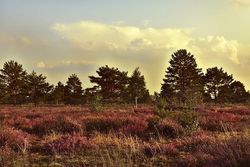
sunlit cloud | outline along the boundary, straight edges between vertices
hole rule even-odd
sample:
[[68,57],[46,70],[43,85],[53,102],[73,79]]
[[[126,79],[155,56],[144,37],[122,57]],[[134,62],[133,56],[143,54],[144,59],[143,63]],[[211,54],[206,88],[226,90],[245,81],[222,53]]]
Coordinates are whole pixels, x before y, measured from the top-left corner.
[[220,36],[209,36],[205,37],[202,37],[198,38],[190,43],[190,44],[197,53],[198,55],[203,56],[210,56],[210,58],[207,57],[210,61],[214,59],[215,61],[221,60],[225,62],[226,61],[232,61],[230,62],[236,64],[240,64],[240,62],[238,56],[238,52],[239,44],[237,40],[228,40],[224,38],[226,37]]
[[46,66],[44,62],[43,61],[39,61],[41,62],[38,62],[36,66],[38,67],[36,68],[45,68]]
[[[90,56],[88,57],[95,57],[95,60],[91,60],[91,62],[96,62],[96,64],[103,65],[107,64],[120,67],[123,69],[131,71],[137,66],[141,67],[147,79],[149,88],[152,90],[159,90],[160,84],[164,75],[164,72],[168,65],[168,61],[172,53],[181,48],[185,48],[194,54],[198,61],[198,64],[203,68],[207,68],[220,64],[220,66],[236,66],[242,64],[241,59],[239,59],[239,42],[236,40],[231,40],[227,39],[223,36],[214,36],[196,37],[193,33],[194,29],[162,28],[145,27],[127,26],[123,24],[105,24],[96,22],[84,21],[70,24],[58,23],[53,25],[51,29],[58,34],[62,41],[67,42],[69,46],[79,50],[79,52],[83,51],[87,51]],[[70,64],[81,64],[81,61],[70,60],[64,62],[65,65]],[[84,60],[83,65],[87,63],[90,60]]]
[[[132,72],[135,68],[139,66],[146,79],[147,85],[151,92],[155,91],[159,91],[165,71],[168,66],[168,62],[172,53],[179,49],[184,48],[194,54],[199,66],[204,69],[214,66],[220,66],[230,73],[235,74],[238,78],[247,84],[250,78],[246,71],[250,71],[248,55],[250,48],[247,44],[244,44],[237,40],[229,39],[224,36],[200,36],[194,35],[195,29],[169,28],[162,28],[130,26],[124,24],[107,24],[90,21],[83,21],[71,24],[59,23],[50,26],[52,31],[55,35],[53,39],[49,36],[43,36],[39,38],[30,36],[5,34],[0,35],[0,47],[5,58],[9,55],[19,55],[13,57],[18,57],[20,61],[29,67],[28,71],[34,70],[40,73],[47,73],[49,82],[65,81],[70,74],[74,73],[79,74],[85,86],[92,86],[87,76],[94,75],[98,67],[105,65],[117,67],[122,70]],[[46,45],[42,42],[46,40]],[[8,56],[11,60],[13,56]],[[3,60],[8,60],[8,57]]]
[[240,6],[249,6],[250,4],[250,0],[232,0],[235,5]]
[[190,34],[191,30],[187,29],[168,29],[142,28],[131,26],[109,25],[100,23],[85,21],[80,22],[72,24],[65,24],[59,23],[52,26],[52,29],[56,31],[60,35],[62,39],[66,39],[72,44],[85,50],[120,50],[137,49],[146,47],[150,47],[154,49],[158,49],[160,48],[164,49],[173,48],[177,46],[181,47],[185,47],[191,39]]
[[52,29],[59,34],[61,38],[67,41],[72,45],[76,47],[80,48],[84,50],[89,50],[95,52],[104,52],[102,51],[113,52],[118,51],[122,52],[135,51],[133,52],[144,51],[148,52],[150,49],[153,56],[159,56],[154,54],[154,50],[161,50],[163,51],[162,55],[169,53],[181,48],[186,48],[191,50],[198,51],[198,54],[207,54],[204,52],[208,49],[210,54],[216,56],[232,61],[234,63],[239,64],[238,55],[238,41],[234,40],[228,40],[222,36],[194,37],[192,33],[192,29],[178,29],[164,28],[160,29],[154,28],[141,28],[133,26],[127,26],[111,25],[94,22],[82,21],[82,22],[70,24],[66,24],[58,23],[52,26]]
[[64,60],[60,63],[63,65],[92,65],[97,63],[93,61],[81,60]]

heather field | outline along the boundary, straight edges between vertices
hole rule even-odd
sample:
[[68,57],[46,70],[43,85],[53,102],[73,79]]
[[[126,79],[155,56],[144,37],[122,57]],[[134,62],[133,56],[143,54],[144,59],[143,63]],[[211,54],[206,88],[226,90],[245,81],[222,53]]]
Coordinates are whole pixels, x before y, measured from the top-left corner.
[[100,112],[92,111],[86,106],[35,107],[27,106],[1,106],[0,111],[0,167],[45,166],[56,167],[105,166],[109,167],[128,166],[209,166],[249,166],[250,162],[250,107],[242,106],[209,106],[196,108],[192,116],[195,114],[197,121],[191,117],[186,113],[178,111],[169,111],[168,115],[163,118],[158,116],[157,109],[152,106],[146,105],[142,105],[135,109],[131,106],[118,106],[114,107],[108,106],[104,107]]

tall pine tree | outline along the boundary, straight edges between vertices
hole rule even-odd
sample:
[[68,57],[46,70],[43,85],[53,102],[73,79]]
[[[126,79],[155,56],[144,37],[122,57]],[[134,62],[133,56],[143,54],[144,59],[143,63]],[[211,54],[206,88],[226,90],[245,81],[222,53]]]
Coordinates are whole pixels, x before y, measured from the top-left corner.
[[165,98],[170,102],[172,102],[175,98],[179,104],[183,104],[187,103],[190,99],[195,97],[203,94],[203,74],[200,68],[197,67],[197,65],[196,61],[194,57],[191,53],[184,49],[181,49],[176,52],[171,56],[170,65],[167,69],[164,81],[161,88],[161,96]]
[[27,76],[26,83],[27,89],[28,100],[33,103],[36,104],[40,102],[44,102],[45,104],[46,98],[46,97],[52,89],[53,85],[52,87],[47,81],[46,83],[46,77],[41,74],[39,76],[36,72],[32,71],[32,73],[28,75]]
[[207,69],[207,73],[205,75],[205,90],[208,95],[209,95],[210,99],[211,100],[215,100],[213,101],[218,102],[218,97],[220,101],[228,101],[230,97],[228,96],[230,92],[230,86],[233,81],[234,80],[232,75],[229,75],[221,68],[214,67],[212,68]]
[[131,77],[129,78],[129,82],[127,90],[128,94],[129,102],[132,102],[136,104],[137,107],[137,103],[142,103],[149,99],[149,92],[146,88],[145,78],[144,77],[139,70],[139,67],[137,67],[133,72]]
[[99,90],[100,88],[100,93],[102,97],[105,102],[113,102],[124,101],[124,98],[125,96],[128,83],[128,81],[127,72],[123,72],[118,70],[120,69],[112,67],[113,68],[111,68],[106,65],[107,66],[101,67],[97,70],[99,71],[96,71],[99,76],[100,77],[90,76],[89,76],[91,84],[92,83],[93,83],[97,84],[98,88]]
[[82,84],[80,80],[76,74],[72,74],[68,79],[67,83],[65,87],[65,103],[68,104],[80,104],[82,103],[82,99],[83,95],[82,97],[83,92],[82,88]]
[[62,84],[64,83],[58,82],[52,93],[53,101],[57,104],[59,104],[64,103],[65,95],[65,86]]
[[1,74],[0,73],[1,82],[2,82],[1,86],[5,89],[3,93],[3,97],[5,102],[15,104],[21,103],[24,101],[25,97],[25,82],[27,73],[26,72],[23,68],[22,65],[15,61],[12,60],[5,63],[4,62],[3,69],[0,70]]

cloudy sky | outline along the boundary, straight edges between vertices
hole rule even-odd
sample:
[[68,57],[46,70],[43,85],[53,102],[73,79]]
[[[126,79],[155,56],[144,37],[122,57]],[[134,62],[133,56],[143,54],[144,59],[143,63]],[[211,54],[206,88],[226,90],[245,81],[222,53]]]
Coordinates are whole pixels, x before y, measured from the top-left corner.
[[210,67],[217,66],[222,67],[236,79],[242,81],[250,90],[250,0],[126,0],[30,0],[0,0],[0,65],[9,60],[13,59],[22,64],[27,71],[34,70],[47,76],[49,82],[54,84],[58,81],[65,81],[70,74],[75,73],[79,76],[83,83],[84,88],[91,86],[88,75],[96,75],[95,71],[102,65],[106,65],[117,67],[121,70],[132,72],[136,67],[140,68],[145,77],[150,92],[159,91],[171,53],[182,48],[186,48],[195,55],[198,65],[204,70]]

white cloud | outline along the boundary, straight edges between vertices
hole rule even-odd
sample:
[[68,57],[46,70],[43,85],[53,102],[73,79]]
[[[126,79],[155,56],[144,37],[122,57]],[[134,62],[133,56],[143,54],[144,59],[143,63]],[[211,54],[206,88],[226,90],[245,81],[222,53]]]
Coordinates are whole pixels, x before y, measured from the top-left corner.
[[141,28],[133,26],[111,25],[95,22],[83,21],[78,23],[66,24],[59,23],[52,26],[52,29],[58,33],[61,37],[75,47],[94,52],[99,52],[95,54],[103,54],[107,51],[107,54],[120,52],[124,54],[129,51],[129,53],[134,52],[134,54],[145,51],[148,56],[151,52],[152,56],[156,56],[156,52],[162,55],[169,54],[178,49],[183,48],[189,49],[191,51],[196,51],[197,54],[208,54],[213,55],[216,60],[216,57],[229,60],[234,63],[239,64],[240,62],[238,58],[238,42],[235,40],[228,40],[222,36],[210,36],[199,38],[193,36],[192,29],[157,28]]
[[41,62],[38,62],[36,66],[39,68],[45,68],[46,66],[46,65],[43,61],[39,61]]
[[196,52],[197,50],[197,54],[203,57],[207,56],[211,57],[209,59],[210,61],[213,60],[213,59],[218,61],[218,59],[225,61],[225,60],[235,64],[240,64],[240,62],[238,56],[238,49],[239,45],[238,41],[234,40],[228,40],[224,38],[226,37],[220,36],[206,36],[208,37],[198,38],[190,43],[191,48],[193,48]]
[[206,68],[213,66],[219,66],[226,67],[234,65],[235,66],[239,65],[241,62],[238,56],[239,52],[239,41],[226,39],[224,36],[214,36],[196,37],[193,33],[194,29],[162,28],[127,26],[123,24],[106,24],[95,22],[83,21],[76,23],[68,24],[58,23],[52,26],[52,29],[65,41],[73,48],[77,48],[80,54],[85,53],[85,58],[79,58],[65,63],[77,65],[81,65],[81,60],[84,59],[83,64],[90,64],[87,62],[96,62],[96,65],[103,65],[107,64],[111,66],[115,66],[125,70],[132,71],[135,67],[140,66],[148,82],[148,87],[152,90],[158,90],[168,64],[169,58],[172,53],[179,49],[184,48],[194,54],[197,59],[199,67]]
[[60,63],[63,65],[90,65],[97,64],[93,61],[81,60],[76,61],[72,60],[74,61],[68,60],[64,60]]
[[89,75],[94,75],[97,68],[104,65],[115,66],[122,70],[131,72],[135,67],[140,66],[141,71],[145,76],[148,88],[152,91],[159,91],[168,63],[171,54],[179,49],[184,48],[193,53],[197,61],[198,65],[204,69],[215,66],[223,67],[226,71],[237,76],[246,84],[250,82],[249,71],[249,45],[240,42],[236,40],[229,39],[223,36],[194,36],[195,29],[167,28],[156,28],[144,26],[140,27],[132,26],[126,26],[125,23],[114,23],[110,25],[96,22],[84,21],[71,24],[58,23],[51,26],[53,31],[59,36],[44,36],[40,37],[26,36],[22,34],[16,36],[12,34],[0,33],[0,49],[2,62],[6,60],[14,59],[24,64],[29,64],[36,65],[38,72],[42,73],[46,72],[49,79],[54,82],[67,78],[70,73],[77,73],[81,75],[84,83],[89,84]]
[[32,44],[32,42],[30,38],[26,37],[21,37],[20,40],[24,45],[28,46]]
[[250,5],[250,0],[232,0],[235,5],[240,6],[246,6]]
[[141,46],[150,47],[156,49],[166,49],[180,47],[185,47],[191,39],[190,36],[190,30],[186,29],[172,29],[168,28],[164,29],[144,28],[141,28],[133,26],[111,25],[104,24],[100,23],[85,21],[80,22],[72,24],[61,24],[59,23],[52,26],[52,29],[56,31],[62,38],[67,40],[74,45],[83,49],[88,50],[118,50],[137,49],[144,48]]

